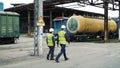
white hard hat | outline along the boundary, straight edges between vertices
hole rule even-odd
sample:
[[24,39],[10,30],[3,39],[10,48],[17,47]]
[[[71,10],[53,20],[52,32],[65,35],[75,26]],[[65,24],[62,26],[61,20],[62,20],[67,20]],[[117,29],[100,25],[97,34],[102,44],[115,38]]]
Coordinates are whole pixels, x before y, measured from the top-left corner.
[[53,32],[54,30],[55,29],[51,28],[50,27],[49,32]]
[[66,26],[64,25],[62,25],[61,28],[66,28]]

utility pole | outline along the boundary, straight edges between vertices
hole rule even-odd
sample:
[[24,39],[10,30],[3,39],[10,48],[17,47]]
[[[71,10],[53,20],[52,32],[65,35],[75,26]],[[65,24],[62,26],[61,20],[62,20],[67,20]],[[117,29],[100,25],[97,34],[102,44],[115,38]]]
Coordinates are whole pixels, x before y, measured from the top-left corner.
[[35,5],[34,3],[35,7],[34,16],[35,22],[34,20],[35,24],[35,28],[34,41],[35,44],[34,49],[34,56],[36,53],[36,51],[38,56],[42,55],[43,51],[42,47],[43,43],[43,26],[45,26],[43,19],[43,1],[41,0],[34,0],[34,1]]
[[39,54],[38,41],[38,37],[37,39],[38,33],[37,34],[38,30],[37,26],[38,14],[38,0],[34,0],[34,55],[36,55],[36,52],[38,56]]
[[104,1],[104,42],[107,42],[108,40],[108,0],[104,0],[103,3]]

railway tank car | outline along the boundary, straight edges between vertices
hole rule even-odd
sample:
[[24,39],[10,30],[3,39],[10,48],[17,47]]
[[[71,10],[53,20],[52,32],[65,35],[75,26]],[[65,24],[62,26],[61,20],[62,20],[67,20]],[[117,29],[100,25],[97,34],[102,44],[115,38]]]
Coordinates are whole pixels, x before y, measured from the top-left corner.
[[[72,16],[69,18],[68,18],[66,26],[67,26],[67,29],[70,34],[70,39],[71,37],[73,41],[74,40],[80,41],[83,40],[81,41],[88,39],[88,38],[92,38],[103,37],[104,36],[103,31],[104,33],[104,19],[93,18],[80,16],[81,15],[78,16],[74,15]],[[112,20],[108,20],[108,30],[111,35],[108,35],[113,37],[114,35],[114,33],[117,29],[117,24]]]

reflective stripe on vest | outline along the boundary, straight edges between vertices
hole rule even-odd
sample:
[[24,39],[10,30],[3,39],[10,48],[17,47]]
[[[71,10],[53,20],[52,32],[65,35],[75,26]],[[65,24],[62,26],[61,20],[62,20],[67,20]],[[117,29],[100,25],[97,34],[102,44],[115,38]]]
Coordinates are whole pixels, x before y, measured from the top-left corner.
[[62,44],[66,44],[65,33],[67,32],[63,31],[59,31],[58,35],[59,37],[59,43]]
[[53,43],[52,38],[53,34],[48,34],[47,37],[48,46],[53,46]]

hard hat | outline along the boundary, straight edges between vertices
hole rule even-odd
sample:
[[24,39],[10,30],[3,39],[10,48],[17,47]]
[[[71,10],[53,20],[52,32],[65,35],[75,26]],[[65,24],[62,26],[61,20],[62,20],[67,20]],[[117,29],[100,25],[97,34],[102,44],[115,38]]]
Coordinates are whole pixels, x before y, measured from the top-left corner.
[[54,30],[55,29],[51,28],[50,27],[49,32],[53,32]]
[[66,26],[64,25],[62,25],[61,28],[66,28]]

